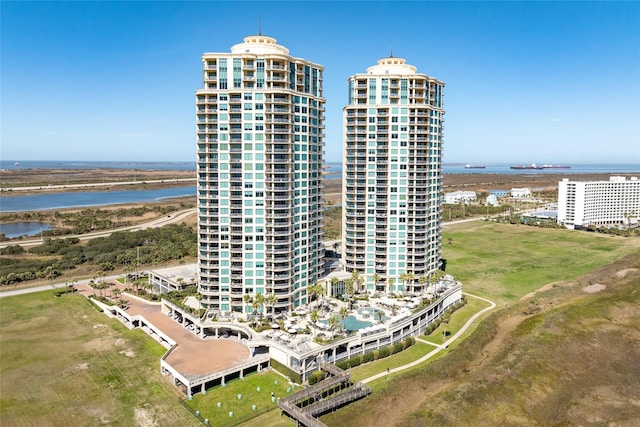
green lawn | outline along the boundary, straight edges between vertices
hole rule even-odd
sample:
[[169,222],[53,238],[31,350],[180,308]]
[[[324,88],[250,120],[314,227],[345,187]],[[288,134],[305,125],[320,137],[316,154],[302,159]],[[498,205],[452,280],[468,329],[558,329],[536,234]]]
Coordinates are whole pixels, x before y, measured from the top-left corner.
[[[271,398],[272,391],[276,399],[287,395],[296,390],[282,376],[272,371],[266,371],[261,373],[256,373],[246,376],[244,380],[237,379],[227,383],[225,387],[219,386],[208,390],[206,394],[197,393],[191,401],[185,402],[193,409],[199,411],[203,419],[208,419],[212,426],[229,426],[238,425],[248,421],[257,416],[270,412],[274,412],[279,416],[279,411],[277,401],[273,402]],[[287,422],[287,418],[283,418],[283,422]],[[233,416],[228,415],[233,411]],[[255,411],[253,405],[257,406]],[[242,398],[238,399],[239,394]]]
[[139,330],[130,330],[96,310],[83,295],[70,295],[54,298],[52,290],[1,299],[0,322],[0,419],[3,426],[41,425],[46,426],[70,425],[79,426],[109,425],[118,426],[144,425],[145,420],[161,425],[197,425],[195,418],[178,404],[178,393],[159,373],[159,359],[166,350]]
[[609,236],[572,230],[540,228],[522,225],[499,224],[490,222],[474,222],[445,227],[443,231],[443,243],[452,238],[452,245],[443,244],[443,257],[446,261],[446,271],[464,283],[464,290],[493,300],[501,305],[514,303],[524,295],[535,290],[548,283],[570,279],[612,262],[626,255],[640,250],[640,239]]
[[419,342],[416,342],[413,346],[401,352],[388,357],[364,364],[349,370],[352,381],[357,382],[389,369],[404,365],[422,357],[434,349],[436,347]]
[[[401,352],[379,360],[364,364],[350,370],[352,380],[356,382],[365,379],[382,372],[404,365],[420,358],[432,351],[435,347],[418,341],[411,347]],[[469,318],[482,309],[489,306],[489,303],[472,297],[467,297],[467,304],[453,313],[447,329],[449,337],[459,331]],[[427,341],[437,344],[443,344],[443,325],[427,336],[420,337]],[[375,391],[378,383],[382,380],[378,380],[370,384]],[[438,354],[424,363],[428,363],[442,356]]]
[[446,340],[444,337],[444,325],[442,324],[430,334],[425,336],[421,336],[421,338],[432,343],[441,345],[448,339],[462,328],[469,318],[479,311],[489,306],[490,304],[482,300],[471,297],[467,297],[467,303],[462,307],[453,313],[449,323],[446,327],[447,335]]

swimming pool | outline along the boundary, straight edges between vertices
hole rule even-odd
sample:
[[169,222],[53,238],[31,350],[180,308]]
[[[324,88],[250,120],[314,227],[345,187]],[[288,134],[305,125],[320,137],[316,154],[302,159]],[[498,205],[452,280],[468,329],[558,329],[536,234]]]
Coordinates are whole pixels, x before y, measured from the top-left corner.
[[[357,319],[354,315],[349,315],[346,319],[344,323],[344,330],[351,332],[371,326],[373,323],[369,321],[365,321]],[[341,317],[335,316],[338,318],[339,324],[338,328],[341,329],[343,328],[343,323]],[[329,322],[323,319],[322,323],[326,324]]]

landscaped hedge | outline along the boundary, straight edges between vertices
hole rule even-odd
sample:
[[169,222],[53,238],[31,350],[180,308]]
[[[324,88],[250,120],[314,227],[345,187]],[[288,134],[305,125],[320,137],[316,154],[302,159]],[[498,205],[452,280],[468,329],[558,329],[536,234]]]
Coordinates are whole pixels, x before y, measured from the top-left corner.
[[325,372],[320,370],[316,371],[314,371],[308,378],[309,385],[312,385],[324,379],[325,377]]
[[282,364],[276,360],[272,358],[270,360],[270,364],[271,368],[278,372],[288,377],[292,381],[298,384],[302,383],[301,375]]
[[374,354],[373,352],[369,352],[362,355],[362,363],[366,363],[370,362],[374,360]]
[[343,360],[336,363],[336,366],[344,370],[349,369],[349,360]]
[[350,368],[351,368],[359,366],[362,362],[361,357],[360,355],[356,355],[348,360],[348,364]]
[[390,347],[383,347],[378,350],[378,357],[376,358],[380,359],[388,357],[390,355],[389,348]]

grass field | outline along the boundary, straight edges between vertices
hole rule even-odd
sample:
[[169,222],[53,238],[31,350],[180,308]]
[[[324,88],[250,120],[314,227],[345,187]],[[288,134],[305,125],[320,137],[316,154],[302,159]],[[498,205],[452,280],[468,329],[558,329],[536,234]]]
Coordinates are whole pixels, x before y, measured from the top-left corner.
[[178,394],[162,377],[159,371],[159,359],[166,350],[139,330],[130,330],[96,310],[83,295],[70,295],[54,298],[50,291],[0,299],[0,322],[0,422],[1,426],[106,426],[198,425],[195,420],[177,401]]
[[499,224],[490,222],[468,223],[445,227],[443,231],[443,243],[452,238],[452,245],[443,245],[443,256],[446,260],[447,272],[453,275],[464,284],[464,290],[494,300],[499,306],[514,303],[527,293],[531,292],[548,283],[570,279],[612,262],[628,254],[640,251],[640,239],[609,236],[564,229],[549,229],[520,225]]
[[[250,374],[243,380],[237,379],[227,383],[225,387],[219,386],[208,390],[206,395],[198,394],[194,396],[193,400],[185,402],[194,410],[199,411],[203,419],[208,419],[211,425],[221,427],[239,425],[248,422],[253,418],[271,411],[279,414],[277,399],[287,395],[295,390],[282,376],[272,371]],[[272,401],[271,393],[273,393],[276,401]],[[288,422],[285,417],[282,422]],[[252,409],[255,404],[256,410]],[[239,394],[242,398],[238,399]],[[232,412],[233,416],[228,415]]]
[[[437,357],[430,363],[399,373],[391,380],[380,383],[371,396],[323,417],[322,421],[332,426],[362,426],[377,425],[400,426],[457,426],[636,425],[640,415],[640,372],[637,368],[640,354],[640,243],[637,239],[614,238],[588,233],[483,223],[445,229],[444,242],[451,236],[454,245],[444,247],[448,271],[464,282],[466,291],[500,301],[500,306],[482,322],[468,338],[449,348],[446,357]],[[442,333],[441,328],[425,339],[437,342]],[[454,315],[449,326],[453,332],[457,321]]]
[[[567,423],[567,413],[581,420],[581,425],[597,423],[603,415],[626,422],[638,412],[640,382],[637,372],[628,370],[637,366],[640,337],[639,283],[637,275],[615,281],[610,278],[626,266],[640,269],[640,260],[630,261],[588,273],[640,250],[639,239],[613,238],[595,234],[488,223],[476,223],[445,227],[443,242],[452,239],[443,249],[448,271],[465,284],[465,290],[500,302],[500,310],[479,323],[471,336],[437,355],[433,361],[373,383],[373,395],[322,418],[329,425],[546,425]],[[131,331],[95,310],[82,295],[69,295],[53,298],[51,291],[0,299],[0,424],[4,426],[112,425],[117,426],[179,426],[200,425],[178,402],[179,393],[162,378],[157,363],[165,349],[140,331]],[[263,377],[253,374],[242,381],[233,381],[223,390],[232,397],[225,397],[214,389],[188,403],[219,425],[294,426],[267,402],[257,402],[262,396],[250,396]],[[358,380],[418,358],[434,347],[417,343],[414,347],[391,357],[352,370],[353,379]],[[447,330],[454,334],[468,317],[485,305],[470,297],[469,304],[453,315]],[[231,405],[248,403],[256,399],[256,418],[243,422],[250,405],[231,409]],[[603,282],[608,289],[598,294],[585,294],[581,288]],[[559,284],[521,303],[519,299],[553,281]],[[248,387],[242,394],[248,399],[235,403],[236,387]],[[441,344],[442,330],[438,329],[426,339]],[[588,358],[584,369],[575,370],[576,362]],[[612,412],[610,402],[620,402],[617,413]],[[235,410],[234,421],[229,421],[228,410]],[[522,422],[539,413],[534,423]],[[563,362],[553,365],[552,353]],[[225,400],[223,408],[217,408],[217,401]],[[266,385],[264,397],[271,397]]]

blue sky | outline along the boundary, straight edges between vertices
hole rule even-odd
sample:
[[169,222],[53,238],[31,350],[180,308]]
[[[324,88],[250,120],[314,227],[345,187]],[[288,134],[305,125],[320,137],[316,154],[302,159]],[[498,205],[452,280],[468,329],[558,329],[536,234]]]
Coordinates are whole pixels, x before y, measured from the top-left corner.
[[231,46],[258,32],[258,21],[262,22],[262,33],[276,38],[292,55],[323,64],[326,105],[326,161],[341,161],[342,110],[347,100],[347,78],[361,72],[392,52],[425,73],[445,82],[445,162],[511,162],[524,163],[611,162],[640,163],[640,2],[488,2],[348,1],[86,2],[1,2],[1,135],[0,158],[16,160],[80,160],[191,161],[195,159],[195,90],[201,87],[201,56],[203,52],[228,52]]

